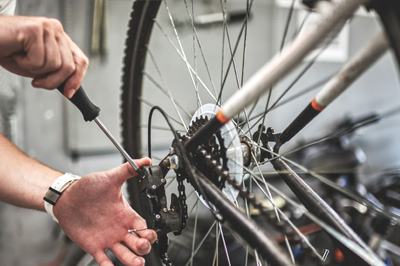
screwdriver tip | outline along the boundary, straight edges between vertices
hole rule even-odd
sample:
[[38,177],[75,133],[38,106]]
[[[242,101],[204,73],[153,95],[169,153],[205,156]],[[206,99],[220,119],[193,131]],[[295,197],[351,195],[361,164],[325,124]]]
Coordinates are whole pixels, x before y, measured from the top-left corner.
[[144,176],[144,175],[143,171],[139,168],[137,169],[136,170],[137,174],[140,176]]

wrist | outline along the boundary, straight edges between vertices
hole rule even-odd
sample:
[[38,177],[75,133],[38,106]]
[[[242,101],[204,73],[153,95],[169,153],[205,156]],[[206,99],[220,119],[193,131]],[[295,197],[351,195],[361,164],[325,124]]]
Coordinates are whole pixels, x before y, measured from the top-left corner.
[[57,178],[49,188],[44,197],[44,206],[47,213],[51,216],[54,221],[58,222],[58,221],[54,214],[53,209],[53,208],[57,203],[63,192],[67,189],[75,182],[80,179],[81,179],[81,177],[70,173],[67,173]]

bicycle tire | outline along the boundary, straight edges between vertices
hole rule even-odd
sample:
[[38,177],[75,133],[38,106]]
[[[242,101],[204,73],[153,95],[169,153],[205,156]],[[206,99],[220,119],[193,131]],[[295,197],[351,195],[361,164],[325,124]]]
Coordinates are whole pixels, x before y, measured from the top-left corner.
[[[141,120],[141,104],[140,100],[142,84],[142,69],[144,68],[146,55],[145,51],[150,37],[153,25],[153,20],[159,8],[161,1],[135,1],[133,7],[127,35],[125,55],[124,60],[122,98],[122,110],[124,110],[122,114],[123,132],[123,144],[128,152],[135,158],[143,156],[136,147],[142,146],[142,139],[140,134],[138,134]],[[139,190],[139,186],[136,180],[128,182],[128,190],[132,206],[141,216],[143,212]],[[154,247],[149,255],[145,256],[146,263],[150,265],[163,265],[160,259],[160,255]]]
[[[151,30],[153,26],[153,19],[159,8],[161,1],[135,1],[133,5],[131,16],[129,21],[124,60],[123,76],[122,103],[122,116],[123,130],[122,134],[123,140],[123,144],[129,154],[134,158],[140,158],[142,155],[137,148],[141,146],[142,140],[139,127],[141,111],[139,99],[141,91],[131,88],[141,88],[142,80],[138,79],[132,80],[132,76],[137,77],[142,77],[140,73],[145,63],[145,47],[150,37]],[[137,180],[131,180],[128,184],[129,195],[132,207],[141,215],[143,214],[139,188]],[[146,264],[155,266],[162,265],[160,258],[153,247],[151,253],[145,256]],[[130,73],[136,73],[134,76]]]
[[[127,151],[133,158],[137,158],[145,156],[143,146],[143,140],[142,136],[144,135],[142,126],[144,122],[143,105],[145,105],[142,100],[144,72],[143,71],[149,56],[147,46],[151,37],[155,19],[162,1],[134,1],[127,37],[124,62],[122,96],[122,131],[123,143]],[[137,180],[130,180],[128,183],[128,191],[132,206],[141,216],[144,211],[142,208],[139,187]],[[151,253],[145,258],[148,265],[163,265],[159,258],[159,254],[153,249]]]

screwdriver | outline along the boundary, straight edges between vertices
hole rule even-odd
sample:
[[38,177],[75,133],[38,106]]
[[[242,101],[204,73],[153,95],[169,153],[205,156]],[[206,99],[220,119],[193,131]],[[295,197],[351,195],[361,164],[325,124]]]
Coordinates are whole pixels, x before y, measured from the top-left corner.
[[[124,149],[120,143],[115,139],[111,133],[100,120],[98,117],[100,112],[100,108],[93,104],[88,97],[84,90],[82,86],[80,87],[73,96],[70,100],[79,110],[82,114],[85,121],[94,121],[105,134],[118,150],[121,154],[129,163],[136,171],[139,175],[143,176],[143,172],[141,170],[129,155]],[[64,84],[57,88],[64,95]]]

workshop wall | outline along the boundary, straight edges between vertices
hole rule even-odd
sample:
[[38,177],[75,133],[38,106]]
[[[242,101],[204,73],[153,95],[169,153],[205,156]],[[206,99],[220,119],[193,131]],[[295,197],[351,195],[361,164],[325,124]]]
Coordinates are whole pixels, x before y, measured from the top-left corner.
[[[17,101],[16,110],[10,134],[15,143],[29,155],[58,170],[83,175],[95,171],[105,170],[119,165],[123,160],[112,145],[95,124],[84,122],[80,113],[56,91],[48,92],[31,88],[29,79],[19,79],[13,81],[16,87],[17,95],[13,96]],[[83,86],[95,104],[101,108],[101,119],[119,140],[119,94],[123,52],[127,23],[132,4],[131,0],[109,0],[105,9],[96,9],[95,0],[19,0],[17,14],[52,17],[62,20],[66,31],[90,58],[90,65]],[[63,245],[64,239],[59,233],[59,228],[46,214],[14,207],[0,203],[0,264],[18,266],[43,264],[55,258]],[[354,88],[343,96],[345,100],[334,104],[326,110],[325,117],[319,118],[299,135],[298,142],[304,136],[321,136],[321,129],[317,121],[321,121],[328,117],[334,118],[327,123],[332,123],[344,117],[344,114],[353,107],[360,116],[366,114],[368,107],[379,101],[392,102],[399,99],[398,82],[393,84],[393,76],[397,75],[391,59],[391,55],[387,54],[382,60],[369,71],[372,76],[364,76],[354,84]],[[390,144],[382,136],[395,135],[399,130],[400,124],[397,116],[383,123],[390,123],[397,125],[378,134],[372,133],[367,128],[357,133],[358,137],[354,142],[363,145],[369,160],[365,168],[378,171],[383,160],[395,165],[399,163],[397,153],[400,143]],[[364,42],[374,35],[378,30],[377,22],[373,18],[360,16],[353,19],[354,24],[348,29],[348,55],[354,54]],[[270,57],[279,47],[279,40],[286,10],[283,4],[271,13],[271,20],[281,19],[281,27],[277,26],[272,29],[271,44],[265,56]],[[321,72],[336,72],[341,62],[327,60],[322,62],[300,81],[299,88],[313,83]],[[299,111],[293,109],[281,116],[270,116],[269,121],[270,125],[279,130]],[[279,91],[290,83],[289,78],[277,85],[275,91]],[[269,6],[286,1],[268,0]],[[265,30],[266,25],[260,25],[260,32]],[[372,144],[366,145],[366,140],[372,140]],[[361,104],[367,108],[357,109]],[[367,26],[370,31],[361,30]],[[376,76],[383,77],[376,81]],[[380,89],[374,89],[371,84]]]
[[[13,91],[17,92],[10,96],[17,101],[12,124],[12,131],[9,135],[18,146],[30,156],[58,170],[83,175],[96,171],[106,170],[118,165],[123,161],[121,156],[115,150],[109,140],[105,137],[94,123],[85,123],[79,111],[75,107],[64,99],[58,91],[49,92],[32,88],[29,79],[17,78],[10,74],[7,82],[13,84]],[[101,108],[100,118],[117,139],[119,139],[119,95],[122,60],[122,55],[125,38],[126,27],[131,7],[131,1],[121,0],[113,0],[111,5],[107,6],[105,17],[108,28],[104,29],[104,39],[93,40],[92,35],[94,4],[94,0],[77,1],[73,0],[18,0],[17,14],[24,15],[53,17],[62,21],[66,31],[83,50],[90,59],[90,65],[83,86],[93,102]],[[0,265],[37,265],[52,261],[59,253],[64,240],[58,226],[47,214],[15,207],[0,203]],[[91,48],[92,41],[103,42],[105,49],[97,51]]]

